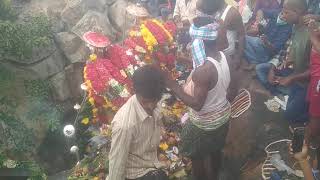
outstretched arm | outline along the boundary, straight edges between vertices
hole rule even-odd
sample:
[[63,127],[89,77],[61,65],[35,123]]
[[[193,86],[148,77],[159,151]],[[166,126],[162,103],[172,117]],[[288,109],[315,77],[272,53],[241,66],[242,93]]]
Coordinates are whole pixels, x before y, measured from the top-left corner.
[[168,88],[170,88],[178,98],[188,106],[195,110],[196,111],[200,111],[202,108],[204,104],[208,94],[211,77],[208,76],[209,73],[206,72],[203,67],[200,67],[199,69],[195,71],[192,75],[192,80],[194,83],[194,92],[193,96],[189,95],[185,92],[184,91],[182,87],[177,84],[174,80],[168,80],[167,84]]

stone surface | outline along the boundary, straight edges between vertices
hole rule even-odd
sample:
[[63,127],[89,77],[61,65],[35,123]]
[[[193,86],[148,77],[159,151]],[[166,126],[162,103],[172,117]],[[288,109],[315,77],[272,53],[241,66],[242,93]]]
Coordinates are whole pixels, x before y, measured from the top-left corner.
[[72,28],[72,32],[79,36],[80,37],[82,37],[85,32],[90,31],[100,32],[101,33],[108,36],[112,40],[114,36],[112,27],[106,15],[106,14],[101,13],[93,11],[89,10],[76,25]]
[[65,24],[62,20],[60,15],[61,11],[59,9],[53,8],[49,8],[47,13],[50,21],[51,23],[51,28],[54,33],[58,33],[64,31],[66,27],[65,28]]
[[83,71],[84,63],[75,63],[70,65],[65,68],[66,75],[72,98],[77,98],[82,96],[83,95],[83,91],[80,87],[80,86],[83,82]]
[[58,46],[67,58],[71,63],[81,62],[85,62],[86,58],[89,54],[89,51],[84,42],[78,36],[73,33],[69,32],[61,32],[56,35],[56,41],[58,45]]
[[108,15],[111,23],[117,31],[118,31],[122,32],[130,27],[130,26],[134,21],[133,17],[126,13],[126,8],[128,4],[128,1],[122,0],[117,0],[119,1],[115,1],[115,3],[110,6],[108,10]]
[[54,100],[59,101],[64,101],[71,97],[71,94],[65,71],[61,71],[63,72],[58,73],[49,79],[52,85],[52,91]]
[[65,59],[58,50],[55,50],[55,51],[52,55],[45,59],[37,63],[30,65],[22,67],[21,68],[31,72],[37,74],[38,77],[42,79],[45,79],[63,70],[66,65],[66,63]]
[[106,1],[104,0],[68,0],[67,4],[63,11],[61,13],[62,20],[67,24],[69,28],[73,27],[83,16],[88,10],[92,10],[100,12],[103,12],[106,4]]

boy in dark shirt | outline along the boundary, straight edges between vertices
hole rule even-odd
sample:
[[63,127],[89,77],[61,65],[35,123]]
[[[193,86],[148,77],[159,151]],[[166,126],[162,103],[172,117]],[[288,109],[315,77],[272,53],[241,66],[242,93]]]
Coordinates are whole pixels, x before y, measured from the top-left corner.
[[263,13],[265,18],[269,19],[269,21],[265,28],[260,29],[260,37],[246,36],[245,56],[249,63],[254,64],[266,63],[275,55],[279,53],[281,49],[283,49],[284,45],[291,35],[292,25],[289,24],[282,20],[281,13],[274,11],[270,11],[264,10]]

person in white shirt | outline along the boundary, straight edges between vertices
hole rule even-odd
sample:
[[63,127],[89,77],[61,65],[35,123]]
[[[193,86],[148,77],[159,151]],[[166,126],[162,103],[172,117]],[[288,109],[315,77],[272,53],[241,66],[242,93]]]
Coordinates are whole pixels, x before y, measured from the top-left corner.
[[109,173],[108,180],[168,180],[168,178],[164,171],[160,169],[164,166],[158,161],[157,154],[157,150],[160,143],[161,121],[162,117],[158,106],[158,102],[161,98],[165,88],[163,75],[161,73],[158,69],[150,65],[147,65],[136,70],[133,76],[133,85],[136,94],[131,97],[119,110],[115,116],[111,124],[112,136],[111,134],[112,140],[109,156]]
[[192,21],[196,16],[196,4],[198,0],[177,0],[176,3],[174,10],[173,16],[174,20],[177,25],[183,24],[184,27],[189,27],[191,23],[192,25]]

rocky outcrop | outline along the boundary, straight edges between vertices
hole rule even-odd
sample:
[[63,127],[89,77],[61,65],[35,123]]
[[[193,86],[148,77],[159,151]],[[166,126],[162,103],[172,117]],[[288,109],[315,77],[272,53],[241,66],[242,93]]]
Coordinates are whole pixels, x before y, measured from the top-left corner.
[[112,27],[106,14],[89,10],[82,18],[71,30],[74,33],[80,37],[82,37],[84,33],[90,31],[99,32],[112,38],[114,35]]
[[66,65],[67,63],[65,59],[61,54],[59,50],[56,49],[51,55],[46,58],[41,60],[41,61],[25,66],[18,66],[23,69],[31,72],[35,74],[40,78],[42,79],[46,79],[51,76],[62,71]]
[[73,98],[77,98],[83,95],[83,91],[80,87],[83,81],[83,70],[84,64],[82,63],[73,63],[65,68],[66,76],[69,87],[71,93],[71,97]]
[[69,87],[68,81],[67,80],[65,71],[63,71],[55,75],[51,78],[49,80],[51,81],[52,87],[53,96],[54,100],[59,101],[64,101],[71,97],[71,93]]
[[122,0],[117,0],[111,5],[110,6],[108,10],[108,14],[110,21],[115,29],[120,32],[122,32],[126,30],[134,22],[133,17],[126,13],[126,6],[128,5],[128,1]]
[[59,48],[64,54],[67,59],[72,63],[81,62],[85,62],[86,58],[89,54],[89,51],[87,47],[85,47],[85,45],[81,38],[71,32],[61,32],[56,35],[55,38]]
[[78,21],[84,16],[87,11],[91,10],[99,12],[103,12],[105,8],[106,2],[105,0],[68,0],[67,3],[66,7],[64,9],[61,14],[62,19],[68,26],[70,28],[77,24]]

